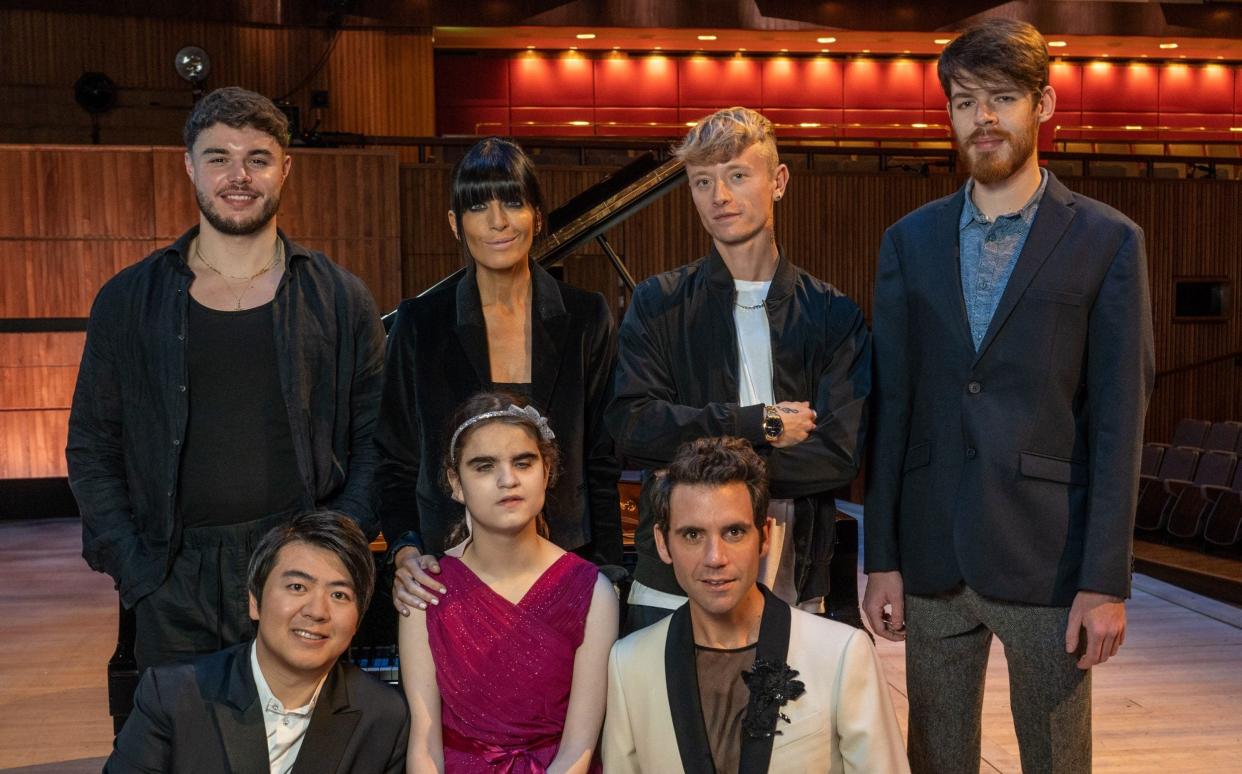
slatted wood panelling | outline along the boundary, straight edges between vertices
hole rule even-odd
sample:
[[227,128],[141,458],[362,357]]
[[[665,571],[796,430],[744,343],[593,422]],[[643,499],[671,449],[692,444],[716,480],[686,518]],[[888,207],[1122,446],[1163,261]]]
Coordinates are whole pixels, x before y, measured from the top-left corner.
[[[173,71],[173,56],[186,44],[206,49],[213,63],[208,88],[237,84],[274,98],[285,95],[307,76],[328,48],[332,33],[326,29],[264,27],[170,19],[56,13],[31,10],[0,10],[0,105],[0,142],[45,143],[90,143],[91,119],[73,100],[73,84],[84,71],[105,72],[120,88],[117,107],[99,119],[103,143],[176,144],[192,102],[190,86]],[[384,135],[426,136],[434,133],[434,86],[431,32],[354,30],[342,32],[323,69],[287,98],[301,109],[306,127],[320,119],[319,130]],[[317,116],[310,113],[310,92],[328,90],[330,105]]]
[[[182,150],[174,148],[62,147],[0,146],[0,318],[85,318],[99,287],[117,272],[179,236],[199,219],[192,189],[185,175]],[[397,155],[374,151],[296,150],[292,172],[284,190],[279,222],[291,237],[310,248],[321,250],[364,280],[383,309],[395,305],[402,295]],[[63,476],[67,417],[85,336],[81,332],[0,334],[0,479]]]
[[[1242,188],[1237,182],[1130,179],[1066,179],[1071,188],[1112,205],[1136,221],[1147,234],[1158,371],[1189,365],[1242,349],[1242,297]],[[962,180],[951,176],[849,175],[794,169],[788,194],[777,207],[777,237],[797,263],[815,275],[829,281],[860,303],[870,318],[876,252],[884,229],[912,209],[955,190]],[[406,296],[417,293],[461,264],[445,220],[448,203],[448,169],[438,167],[402,166],[402,221]],[[709,245],[686,188],[679,188],[606,235],[638,280],[698,257]],[[1147,438],[1167,441],[1178,418],[1189,416],[1212,420],[1242,419],[1242,367],[1232,361],[1159,378],[1147,422]],[[1232,281],[1234,302],[1229,321],[1207,323],[1172,322],[1174,276],[1226,277]],[[614,299],[621,294],[597,246],[592,243],[566,269],[566,278]],[[539,172],[551,208],[603,175],[594,169],[546,167]]]

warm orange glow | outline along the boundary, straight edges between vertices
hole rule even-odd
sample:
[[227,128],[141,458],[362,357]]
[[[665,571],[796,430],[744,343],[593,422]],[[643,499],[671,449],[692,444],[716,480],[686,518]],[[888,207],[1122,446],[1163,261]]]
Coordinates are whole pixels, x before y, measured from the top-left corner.
[[1067,46],[1067,42],[1062,40],[1058,40],[1054,41],[1048,41],[1047,46],[1054,48],[1059,48]]
[[933,40],[933,43],[937,45],[946,45],[951,42],[952,39],[948,38],[939,38]]
[[701,41],[713,41],[717,40],[717,35],[704,35],[698,35],[697,39]]
[[591,122],[583,120],[576,120],[572,121],[568,121],[569,125],[578,127],[585,126],[589,126]]
[[1179,44],[1175,42],[1167,42],[1159,44],[1159,48],[1167,50],[1175,49],[1179,47]]
[[580,40],[592,40],[596,38],[596,34],[592,33],[577,33],[576,38]]
[[837,39],[834,37],[828,36],[826,37],[818,37],[816,40],[817,43],[824,44],[830,44],[835,43]]

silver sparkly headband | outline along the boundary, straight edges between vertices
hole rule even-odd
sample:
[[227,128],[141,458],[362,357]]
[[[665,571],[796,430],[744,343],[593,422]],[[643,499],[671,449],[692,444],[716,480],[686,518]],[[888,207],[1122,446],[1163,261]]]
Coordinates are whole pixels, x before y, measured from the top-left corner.
[[493,418],[509,416],[529,420],[536,426],[541,437],[546,441],[553,441],[555,437],[546,417],[542,416],[533,406],[520,407],[510,404],[506,409],[485,412],[467,419],[456,429],[451,438],[449,450],[451,464],[456,464],[456,443],[461,433],[478,423]]

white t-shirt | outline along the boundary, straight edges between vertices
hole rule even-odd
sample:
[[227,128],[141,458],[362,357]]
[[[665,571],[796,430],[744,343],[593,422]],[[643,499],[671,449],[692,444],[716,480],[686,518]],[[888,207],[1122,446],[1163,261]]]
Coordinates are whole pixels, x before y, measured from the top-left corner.
[[738,363],[739,406],[749,406],[757,404],[770,405],[775,403],[772,385],[772,360],[771,337],[767,312],[764,302],[772,281],[748,281],[735,279],[736,299],[733,312],[738,345]]

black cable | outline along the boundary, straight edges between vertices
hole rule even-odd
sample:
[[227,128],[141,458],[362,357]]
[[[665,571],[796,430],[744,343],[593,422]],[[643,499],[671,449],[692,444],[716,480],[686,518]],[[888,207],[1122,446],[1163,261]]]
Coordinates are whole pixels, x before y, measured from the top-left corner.
[[322,56],[306,76],[285,94],[274,100],[274,102],[279,103],[283,102],[291,96],[303,88],[319,73],[326,64],[332,53],[339,39],[342,29],[338,26],[334,29],[332,38]]

